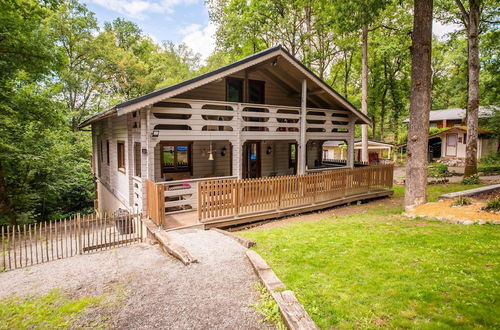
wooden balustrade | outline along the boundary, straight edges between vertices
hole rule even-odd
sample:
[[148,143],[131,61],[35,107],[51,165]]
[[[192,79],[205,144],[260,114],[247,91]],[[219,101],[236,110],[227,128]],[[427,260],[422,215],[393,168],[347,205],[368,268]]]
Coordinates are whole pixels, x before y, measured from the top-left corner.
[[393,165],[378,165],[349,169],[336,170],[325,172],[301,175],[238,180],[239,179],[221,179],[210,181],[203,181],[198,183],[198,220],[203,221],[208,221],[219,218],[238,217],[265,212],[282,210],[342,199],[346,197],[365,194],[373,192],[391,189],[393,180]]

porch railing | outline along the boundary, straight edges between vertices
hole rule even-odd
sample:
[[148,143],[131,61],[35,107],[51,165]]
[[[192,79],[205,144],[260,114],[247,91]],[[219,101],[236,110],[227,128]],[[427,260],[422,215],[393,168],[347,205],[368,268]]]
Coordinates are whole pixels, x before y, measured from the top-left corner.
[[201,182],[198,183],[198,219],[203,222],[221,218],[244,216],[261,213],[290,209],[308,205],[338,200],[346,197],[365,194],[377,191],[391,190],[393,181],[393,165],[376,165],[350,169],[342,169],[325,172],[301,175],[238,180],[239,179],[225,179]]
[[166,216],[177,213],[196,210],[198,205],[198,195],[197,184],[201,182],[207,182],[231,179],[235,179],[235,176],[226,176],[224,177],[202,178],[170,181],[164,182],[156,182],[146,179],[147,213],[150,218],[158,225],[165,225]]

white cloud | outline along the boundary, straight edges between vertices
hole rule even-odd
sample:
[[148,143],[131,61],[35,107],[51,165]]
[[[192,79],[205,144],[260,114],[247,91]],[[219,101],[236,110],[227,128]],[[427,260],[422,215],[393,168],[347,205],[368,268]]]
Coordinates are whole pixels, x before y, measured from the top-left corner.
[[438,21],[433,21],[433,29],[432,27],[433,32],[438,38],[443,39],[447,37],[445,36],[449,33],[459,30],[461,27],[460,25],[449,23],[447,24],[443,24]]
[[145,19],[147,13],[163,13],[170,14],[174,13],[174,7],[181,5],[186,5],[195,3],[199,0],[86,0],[89,2],[130,17],[138,19]]
[[206,60],[211,54],[215,48],[215,38],[216,26],[210,22],[205,26],[198,24],[191,24],[182,28],[177,32],[183,36],[181,41],[187,45],[195,52],[201,54],[203,60]]

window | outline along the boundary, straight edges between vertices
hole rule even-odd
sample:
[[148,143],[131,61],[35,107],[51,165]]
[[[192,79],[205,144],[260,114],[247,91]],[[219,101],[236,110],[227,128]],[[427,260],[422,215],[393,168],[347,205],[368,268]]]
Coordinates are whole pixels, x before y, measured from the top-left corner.
[[229,102],[243,102],[243,80],[239,79],[232,78],[228,78],[227,80],[226,78],[226,100]]
[[289,157],[288,155],[289,161],[289,168],[294,168],[295,170],[297,163],[297,143],[289,143]]
[[191,144],[183,142],[169,142],[161,144],[162,162],[162,173],[183,172],[191,172]]
[[124,172],[125,172],[125,144],[123,141],[119,141],[118,143],[117,141],[117,166],[119,171]]
[[134,168],[135,172],[135,176],[140,177],[141,177],[141,145],[139,142],[135,142],[134,145],[134,164],[135,164]]
[[263,81],[253,80],[249,80],[248,83],[248,99],[249,103],[260,104],[264,104],[265,98],[264,100],[265,90],[265,82]]
[[433,128],[437,128],[438,126],[437,122],[430,122],[430,127]]
[[106,140],[106,154],[107,164],[109,167],[110,163],[110,157],[109,144],[109,140]]
[[99,163],[103,162],[104,157],[103,152],[103,142],[104,141],[100,140],[99,149],[99,160],[98,158]]

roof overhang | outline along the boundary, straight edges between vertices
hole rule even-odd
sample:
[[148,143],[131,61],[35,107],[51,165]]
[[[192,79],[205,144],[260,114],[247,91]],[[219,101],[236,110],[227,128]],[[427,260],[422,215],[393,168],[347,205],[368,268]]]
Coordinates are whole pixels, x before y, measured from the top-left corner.
[[308,79],[308,81],[316,85],[337,104],[341,105],[343,108],[352,112],[356,118],[356,123],[370,124],[369,118],[317,76],[294,57],[280,45],[259,52],[211,72],[204,74],[183,82],[153,92],[122,103],[116,105],[108,109],[89,118],[80,124],[79,128],[85,127],[97,121],[109,116],[115,115],[119,116],[151,106],[156,103],[179,95],[193,89],[215,81],[274,58],[283,58],[289,63],[299,72],[303,79]]

